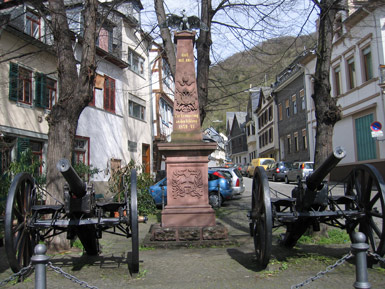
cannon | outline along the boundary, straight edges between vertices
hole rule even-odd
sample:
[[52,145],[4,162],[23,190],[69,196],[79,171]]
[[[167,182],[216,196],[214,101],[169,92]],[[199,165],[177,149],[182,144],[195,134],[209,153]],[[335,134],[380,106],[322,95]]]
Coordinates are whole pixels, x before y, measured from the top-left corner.
[[[37,243],[66,232],[67,239],[72,240],[78,237],[88,255],[96,255],[100,253],[99,240],[104,232],[131,238],[132,249],[131,258],[128,263],[131,273],[139,273],[139,249],[138,222],[145,222],[147,217],[138,217],[137,206],[137,174],[135,169],[131,169],[130,190],[125,186],[123,202],[110,201],[104,202],[97,200],[93,185],[82,181],[67,159],[61,159],[57,164],[57,168],[66,181],[63,190],[63,201],[56,200],[51,194],[44,189],[36,185],[31,175],[27,173],[20,173],[15,176],[11,184],[6,202],[5,223],[5,247],[8,261],[11,268],[14,272],[18,272],[24,267],[28,266]],[[56,201],[54,205],[41,204],[40,197],[50,197]]]
[[341,147],[337,147],[329,157],[304,181],[300,180],[293,189],[290,196],[270,188],[266,174],[263,167],[256,168],[252,183],[252,192],[251,209],[248,214],[250,222],[250,234],[253,238],[256,257],[260,267],[265,268],[268,264],[270,259],[272,246],[272,230],[281,227],[286,227],[286,231],[281,237],[281,245],[290,248],[295,246],[300,237],[311,227],[315,231],[320,231],[320,223],[346,230],[351,239],[355,231],[363,232],[367,237],[370,251],[381,256],[385,255],[385,224],[384,220],[385,202],[385,184],[381,175],[375,167],[369,164],[359,164],[340,182],[330,186],[324,179],[346,155],[346,151]]

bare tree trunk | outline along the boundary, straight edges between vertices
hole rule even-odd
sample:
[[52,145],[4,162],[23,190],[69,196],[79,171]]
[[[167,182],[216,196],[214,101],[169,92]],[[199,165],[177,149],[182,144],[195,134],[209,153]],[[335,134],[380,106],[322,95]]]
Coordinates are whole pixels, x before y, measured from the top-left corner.
[[[174,44],[172,40],[171,32],[170,32],[169,28],[161,28],[160,30],[163,43],[163,46],[167,56],[170,66],[171,73],[175,80],[176,62],[176,56]],[[166,16],[164,8],[164,1],[162,0],[154,0],[154,5],[157,17],[158,22],[159,24],[163,23],[166,19]]]
[[[206,116],[206,110],[208,99],[208,83],[209,79],[210,57],[210,51],[212,43],[211,32],[211,28],[208,32],[201,29],[199,39],[198,37],[196,45],[197,51],[197,82],[198,94],[200,110],[200,114],[201,126]],[[211,25],[213,14],[211,0],[202,0],[202,8],[201,21],[207,25],[207,27],[211,27]]]
[[316,130],[316,143],[314,161],[315,159],[315,167],[317,167],[326,159],[333,149],[332,139],[334,126],[337,121],[341,119],[341,113],[340,109],[337,105],[337,98],[330,95],[331,88],[330,85],[330,67],[332,51],[333,31],[335,17],[338,11],[342,9],[341,4],[342,0],[323,0],[319,2],[314,0],[314,2],[320,7],[320,12],[318,34],[317,59],[316,66],[314,88],[314,93],[312,96],[315,106],[315,114],[317,123]]
[[[57,200],[63,200],[63,188],[64,180],[56,168],[57,163],[62,157],[71,160],[73,147],[79,116],[91,99],[96,67],[95,65],[96,43],[96,14],[98,2],[95,0],[85,1],[83,10],[84,16],[84,32],[82,46],[82,56],[79,74],[78,72],[74,55],[72,34],[69,29],[63,1],[52,0],[48,2],[52,18],[52,31],[54,36],[57,55],[58,59],[59,91],[59,98],[58,103],[54,106],[48,119],[49,126],[48,141],[47,166],[47,189]],[[64,235],[54,239],[51,246],[57,250],[68,249],[68,243]],[[54,200],[48,200],[48,204],[54,202]]]

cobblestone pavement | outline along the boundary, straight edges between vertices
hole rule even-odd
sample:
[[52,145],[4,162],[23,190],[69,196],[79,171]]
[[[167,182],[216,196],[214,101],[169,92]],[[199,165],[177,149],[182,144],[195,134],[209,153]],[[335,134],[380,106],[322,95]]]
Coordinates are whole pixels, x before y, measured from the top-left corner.
[[[243,196],[229,202],[217,211],[217,220],[228,227],[230,238],[237,241],[237,245],[214,246],[207,248],[195,248],[191,247],[170,249],[148,248],[141,248],[140,255],[140,273],[133,276],[128,272],[127,263],[131,249],[131,241],[122,237],[105,234],[101,240],[102,250],[102,255],[97,257],[82,256],[82,252],[77,249],[50,257],[52,264],[90,285],[100,288],[176,288],[283,288],[289,288],[324,270],[350,251],[350,241],[343,245],[333,246],[302,245],[290,250],[277,246],[278,232],[274,233],[275,237],[272,248],[272,260],[265,270],[260,269],[255,261],[253,239],[249,236],[247,214],[250,205],[250,192],[245,192]],[[324,276],[308,285],[304,288],[352,288],[355,281],[355,268],[351,259]],[[81,286],[65,278],[51,269],[47,270],[47,288],[81,288]],[[384,288],[385,280],[385,271],[377,266],[373,269],[369,269],[369,280],[373,288]],[[0,247],[0,282],[9,277],[12,273],[7,264],[5,256],[4,247]],[[34,288],[34,274],[22,283],[8,284],[4,288]],[[142,242],[148,232],[151,224],[158,222],[154,215],[147,224],[140,224],[140,238]]]

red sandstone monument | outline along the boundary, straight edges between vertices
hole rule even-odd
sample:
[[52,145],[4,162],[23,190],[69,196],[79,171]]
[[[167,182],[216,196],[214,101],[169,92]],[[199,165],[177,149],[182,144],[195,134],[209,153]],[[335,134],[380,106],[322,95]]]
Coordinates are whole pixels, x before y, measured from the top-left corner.
[[166,158],[167,184],[167,205],[162,212],[162,216],[161,227],[196,227],[215,226],[215,213],[209,204],[208,197],[208,157],[216,148],[216,143],[209,143],[203,142],[200,121],[199,107],[197,90],[193,49],[195,36],[195,32],[187,31],[181,31],[174,34],[177,47],[175,86],[174,117],[173,132],[171,136],[171,142],[159,144],[159,149]]
[[204,142],[201,131],[200,118],[193,49],[195,37],[195,33],[189,30],[198,28],[208,30],[207,26],[200,22],[199,18],[195,16],[186,17],[183,12],[183,16],[171,15],[160,27],[172,27],[182,31],[175,32],[174,37],[177,48],[175,84],[174,119],[173,132],[171,136],[171,142],[158,144],[158,149],[166,158],[167,184],[167,204],[161,213],[161,224],[154,224],[150,231],[150,238],[151,244],[156,246],[158,241],[195,242],[228,241],[227,227],[216,223],[215,212],[209,204],[208,193],[208,157],[216,148],[217,144]]

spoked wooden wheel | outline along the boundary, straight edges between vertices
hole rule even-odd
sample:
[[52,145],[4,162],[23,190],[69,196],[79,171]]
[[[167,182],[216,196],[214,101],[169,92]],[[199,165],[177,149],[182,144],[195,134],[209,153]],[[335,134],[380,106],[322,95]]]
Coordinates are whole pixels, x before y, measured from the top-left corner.
[[385,214],[385,184],[381,175],[374,166],[368,164],[357,166],[350,174],[345,194],[349,196],[355,196],[356,201],[358,210],[363,213],[361,217],[354,219],[348,219],[347,224],[348,232],[352,238],[353,232],[357,229],[366,235],[368,244],[370,246],[369,250],[383,256],[385,253]]
[[6,204],[5,221],[5,249],[9,264],[14,273],[19,272],[24,267],[28,266],[34,251],[34,248],[37,241],[37,233],[29,224],[32,214],[32,206],[36,203],[37,197],[33,179],[31,175],[26,173],[18,173],[15,177],[10,187]]
[[130,214],[130,224],[131,232],[132,250],[131,269],[133,273],[139,273],[139,242],[138,223],[137,200],[137,174],[135,169],[131,169],[131,183]]
[[272,214],[270,198],[270,190],[266,174],[263,168],[257,167],[254,174],[252,186],[252,200],[251,223],[250,225],[251,233],[254,239],[254,244],[257,261],[261,267],[265,268],[268,265],[271,254],[272,240]]

